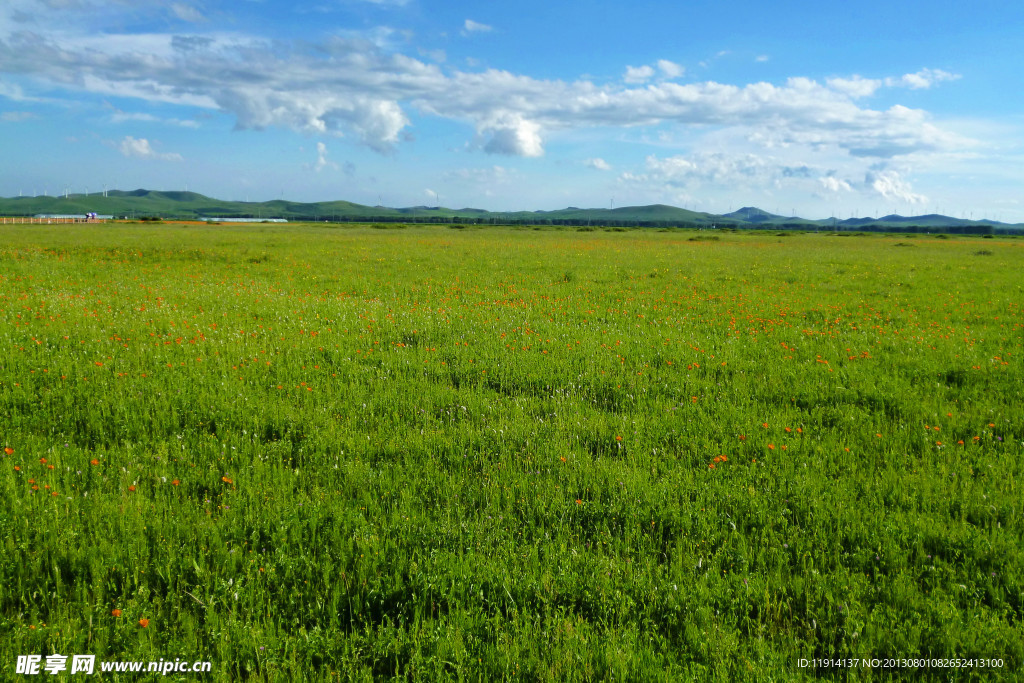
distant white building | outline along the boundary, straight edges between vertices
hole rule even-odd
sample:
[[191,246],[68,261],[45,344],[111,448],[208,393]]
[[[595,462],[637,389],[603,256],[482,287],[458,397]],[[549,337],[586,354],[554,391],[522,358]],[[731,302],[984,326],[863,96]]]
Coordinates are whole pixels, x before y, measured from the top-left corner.
[[287,219],[277,218],[235,218],[213,217],[201,217],[197,220],[203,221],[214,222],[259,223],[288,223]]
[[113,219],[113,215],[99,215],[95,213],[89,213],[85,214],[36,214],[33,218],[48,219],[75,220],[109,220]]

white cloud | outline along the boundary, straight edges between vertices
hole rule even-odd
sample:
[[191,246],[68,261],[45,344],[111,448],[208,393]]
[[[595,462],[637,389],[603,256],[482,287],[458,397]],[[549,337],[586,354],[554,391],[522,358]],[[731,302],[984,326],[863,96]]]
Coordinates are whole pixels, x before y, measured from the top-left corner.
[[337,35],[317,45],[256,39],[238,35],[214,34],[198,37],[162,35],[40,35],[22,32],[0,37],[0,73],[14,74],[47,87],[217,109],[234,116],[238,128],[284,127],[312,135],[351,135],[376,151],[389,152],[397,146],[411,122],[407,110],[464,122],[476,129],[477,147],[492,153],[537,157],[543,155],[545,138],[560,131],[599,127],[632,127],[662,125],[723,127],[743,131],[749,140],[774,148],[797,144],[817,149],[838,149],[855,156],[888,159],[896,156],[964,150],[973,143],[936,125],[925,111],[898,106],[882,111],[859,106],[857,100],[882,86],[913,87],[955,78],[947,72],[927,69],[903,77],[873,81],[857,77],[830,79],[823,84],[807,78],[793,78],[781,84],[762,82],[742,86],[710,82],[683,84],[667,80],[646,84],[658,73],[669,78],[683,68],[665,59],[653,66],[628,67],[623,82],[597,85],[588,80],[542,80],[493,68],[479,73],[448,69],[391,51],[380,38],[389,32],[371,31],[368,36]]
[[814,195],[823,191],[853,190],[850,183],[838,177],[837,170],[771,156],[747,153],[697,151],[687,155],[676,155],[662,158],[652,155],[647,157],[643,172],[624,172],[618,180],[630,190],[654,191],[657,195],[659,189],[680,199],[689,200],[697,196],[722,192],[733,193],[737,191],[767,193],[795,191],[802,195]]
[[769,61],[769,56],[765,55],[760,55],[755,58],[755,62],[760,63],[764,63]]
[[332,168],[336,170],[338,169],[338,165],[336,163],[328,161],[327,158],[328,154],[326,145],[322,142],[316,142],[317,156],[317,161],[312,167],[315,172],[319,173],[325,168]]
[[520,115],[506,112],[498,115],[491,121],[484,124],[481,128],[481,134],[490,136],[489,140],[484,146],[484,152],[529,157],[538,157],[543,155],[544,151],[537,124],[524,118]]
[[911,187],[897,171],[889,170],[870,170],[865,177],[865,185],[880,196],[886,199],[899,201],[911,204],[923,204],[927,202],[927,197],[913,192]]
[[853,188],[848,181],[840,179],[833,175],[828,175],[818,179],[820,185],[823,190],[828,193],[852,192]]
[[173,2],[170,7],[173,14],[178,18],[184,21],[196,23],[205,21],[205,17],[195,8],[183,3]]
[[613,168],[602,158],[591,158],[583,161],[584,165],[590,168],[603,171],[608,171]]
[[474,21],[470,19],[465,19],[463,33],[465,35],[471,33],[489,32],[493,30],[492,26]]
[[151,114],[142,112],[125,112],[117,109],[110,117],[111,123],[122,123],[128,121],[137,121],[170,125],[187,128],[200,128],[199,122],[191,119],[161,118]]
[[913,89],[927,89],[937,83],[956,80],[961,77],[957,74],[950,73],[942,70],[926,68],[912,74],[906,74],[897,79],[888,77],[885,81],[887,86],[894,87],[901,86]]
[[850,97],[855,98],[867,97],[872,95],[883,85],[883,81],[876,79],[867,79],[857,75],[847,78],[831,78],[826,80],[827,86],[834,91],[842,93]]
[[175,153],[159,153],[154,150],[148,140],[144,138],[137,139],[131,136],[127,136],[118,144],[118,149],[124,156],[132,158],[148,159],[172,161],[182,161],[182,155]]
[[648,65],[637,67],[627,66],[623,81],[630,84],[636,84],[643,83],[653,77],[655,72],[653,68]]
[[889,77],[882,79],[868,79],[857,75],[847,78],[840,77],[827,79],[826,83],[829,88],[855,98],[867,97],[873,95],[882,87],[896,88],[903,87],[913,89],[926,89],[940,82],[957,80],[961,76],[941,70],[926,69],[910,74],[906,74],[900,77]]
[[656,62],[658,68],[662,73],[665,78],[670,79],[678,78],[683,75],[685,71],[684,67],[671,61],[665,59],[661,59]]

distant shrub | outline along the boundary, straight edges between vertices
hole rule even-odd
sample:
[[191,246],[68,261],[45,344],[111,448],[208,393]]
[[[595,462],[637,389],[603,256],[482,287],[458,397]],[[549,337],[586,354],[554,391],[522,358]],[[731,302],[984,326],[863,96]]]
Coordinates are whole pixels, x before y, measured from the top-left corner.
[[720,237],[716,235],[705,236],[699,235],[698,236],[690,237],[687,241],[694,242],[715,242],[720,241]]
[[894,245],[894,246],[899,247],[911,247],[915,246],[915,245],[905,242],[899,242]]
[[585,226],[577,228],[577,232],[593,232],[595,229],[592,227],[588,226]]
[[990,250],[986,249],[982,249],[974,252],[974,255],[983,256],[989,256],[994,255],[994,252]]

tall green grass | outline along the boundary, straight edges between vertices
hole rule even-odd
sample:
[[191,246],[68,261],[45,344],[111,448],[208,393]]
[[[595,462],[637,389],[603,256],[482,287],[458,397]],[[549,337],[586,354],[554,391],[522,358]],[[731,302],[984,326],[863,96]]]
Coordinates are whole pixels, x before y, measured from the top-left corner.
[[[833,674],[798,667],[798,660],[826,657],[1000,657],[1005,668],[957,671],[958,680],[983,680],[1018,670],[1024,660],[1021,491],[1022,463],[1022,242],[972,239],[891,238],[728,234],[713,243],[686,232],[604,231],[290,226],[109,226],[6,227],[0,235],[0,445],[14,451],[0,457],[0,665],[12,673],[17,654],[92,653],[103,659],[213,660],[215,679],[265,681],[410,678],[428,680],[786,680]],[[945,681],[949,670],[917,672]]]

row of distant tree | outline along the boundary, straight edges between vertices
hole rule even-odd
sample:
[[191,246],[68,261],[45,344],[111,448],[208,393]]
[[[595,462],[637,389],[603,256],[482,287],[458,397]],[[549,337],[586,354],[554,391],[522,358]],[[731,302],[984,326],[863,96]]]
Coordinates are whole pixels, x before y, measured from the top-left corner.
[[940,226],[918,225],[899,225],[869,224],[853,226],[839,224],[828,226],[792,222],[765,224],[751,224],[728,221],[691,221],[602,219],[598,220],[571,218],[534,218],[434,216],[334,217],[320,216],[291,217],[294,221],[311,220],[338,222],[408,223],[431,224],[476,225],[551,226],[581,227],[662,228],[744,230],[790,230],[811,232],[936,233],[975,235],[998,234],[1016,234],[1014,230],[996,228],[990,225]]
[[[841,224],[829,225],[819,225],[796,222],[789,222],[766,224],[752,224],[729,221],[692,221],[560,218],[467,217],[459,216],[386,216],[366,217],[328,215],[288,216],[290,221],[301,221],[357,223],[392,223],[470,225],[551,226],[605,228],[627,228],[753,230],[856,233],[939,233],[972,235],[1021,234],[1021,230],[981,224],[956,226],[867,224],[854,226]],[[232,214],[220,218],[247,218],[259,223],[262,217]],[[137,216],[134,220],[149,221],[161,220],[160,216]],[[182,219],[195,220],[194,216],[162,216],[164,220]]]

